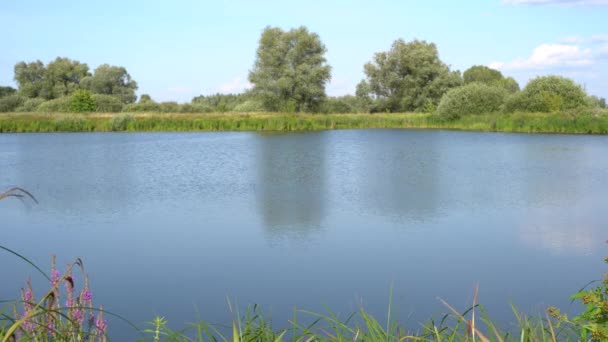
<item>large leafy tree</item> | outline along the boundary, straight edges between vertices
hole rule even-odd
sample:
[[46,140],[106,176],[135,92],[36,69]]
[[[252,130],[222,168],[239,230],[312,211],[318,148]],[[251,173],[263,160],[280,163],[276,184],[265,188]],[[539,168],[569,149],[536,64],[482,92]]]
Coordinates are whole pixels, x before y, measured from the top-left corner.
[[58,57],[46,66],[40,60],[31,63],[21,62],[17,63],[14,68],[14,77],[19,86],[19,91],[21,95],[31,98],[35,98],[54,99],[69,95],[76,90],[80,88],[80,82],[86,77],[90,75],[88,66],[86,64],[67,58]]
[[401,39],[397,39],[389,51],[376,53],[372,61],[364,65],[364,70],[367,79],[365,83],[361,83],[361,88],[369,87],[371,92],[380,104],[379,110],[398,111],[423,111],[436,106],[439,102],[443,94],[452,88],[462,84],[462,79],[460,73],[456,71],[450,71],[449,67],[440,60],[435,44],[417,40],[407,43]]
[[325,86],[331,77],[331,67],[326,63],[325,54],[327,50],[316,33],[309,32],[307,28],[301,27],[287,31],[273,27],[266,27],[263,32],[260,39],[253,68],[249,74],[249,80],[253,85],[252,94],[260,99],[267,110],[276,111],[280,110],[295,111],[317,111],[322,101],[326,96]]
[[68,58],[57,57],[55,60],[49,63],[46,68],[42,97],[49,99],[58,98],[72,94],[75,91],[80,88],[80,84],[83,79],[90,75],[88,65]]
[[43,91],[46,69],[43,63],[39,60],[29,63],[23,62],[17,63],[14,68],[14,78],[18,85],[19,91],[22,95],[31,98],[39,97]]
[[131,77],[124,67],[116,66],[111,66],[107,64],[103,64],[96,68],[93,75],[83,80],[83,87],[90,90],[93,93],[111,95],[119,98],[124,104],[134,103],[137,97],[136,96],[135,91],[138,87],[136,82]]

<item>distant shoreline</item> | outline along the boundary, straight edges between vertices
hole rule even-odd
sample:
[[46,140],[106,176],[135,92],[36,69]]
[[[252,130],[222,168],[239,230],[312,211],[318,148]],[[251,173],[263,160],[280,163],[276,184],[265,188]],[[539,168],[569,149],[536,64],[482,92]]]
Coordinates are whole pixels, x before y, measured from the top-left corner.
[[101,113],[79,114],[51,113],[0,113],[0,133],[67,132],[109,132],[116,131],[139,132],[174,132],[191,131],[195,132],[224,131],[312,131],[342,129],[366,129],[379,128],[402,129],[439,129],[515,133],[608,134],[608,110],[593,114],[541,113],[526,113],[475,115],[464,116],[459,119],[449,121],[430,114],[415,113],[335,114],[230,113],[175,114],[155,113]]

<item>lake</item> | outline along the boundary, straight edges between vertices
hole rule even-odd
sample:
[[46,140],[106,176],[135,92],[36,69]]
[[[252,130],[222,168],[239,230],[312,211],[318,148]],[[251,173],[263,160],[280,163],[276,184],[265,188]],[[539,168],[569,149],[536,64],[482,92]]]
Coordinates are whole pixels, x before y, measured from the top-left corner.
[[[0,189],[18,185],[35,194],[39,205],[9,199],[0,202],[0,244],[20,252],[48,271],[52,253],[62,266],[80,256],[90,277],[95,303],[140,324],[161,315],[176,329],[201,317],[213,323],[230,323],[227,297],[242,310],[257,302],[278,327],[285,327],[295,308],[326,312],[326,307],[345,317],[363,304],[369,312],[384,318],[393,285],[393,310],[399,320],[415,330],[421,322],[448,312],[436,298],[441,297],[462,311],[471,305],[477,283],[481,301],[498,322],[513,322],[510,304],[535,315],[551,304],[572,311],[569,295],[602,274],[608,228],[608,136],[534,135],[414,130],[348,130],[290,134],[230,133],[168,133],[0,134]],[[7,252],[0,251],[0,299],[16,299],[28,276],[41,292],[46,283],[31,267]],[[112,318],[109,332],[116,341],[137,336],[133,329]]]

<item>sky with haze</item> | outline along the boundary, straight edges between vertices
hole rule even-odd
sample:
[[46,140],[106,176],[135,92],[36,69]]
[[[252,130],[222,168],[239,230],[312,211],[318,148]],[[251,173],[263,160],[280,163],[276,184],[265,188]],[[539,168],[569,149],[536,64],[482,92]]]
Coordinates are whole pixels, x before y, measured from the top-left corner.
[[150,94],[154,100],[188,102],[196,95],[240,92],[249,87],[246,77],[253,64],[259,36],[266,26],[276,26],[287,29],[304,25],[311,31],[319,34],[328,51],[326,57],[332,68],[332,82],[326,87],[329,95],[354,94],[356,84],[364,77],[363,66],[376,52],[388,50],[395,39],[402,38],[407,41],[418,39],[436,43],[441,59],[453,69],[463,71],[473,65],[486,65],[499,69],[507,76],[513,76],[523,87],[529,79],[539,75],[558,74],[572,78],[591,94],[608,98],[608,0],[481,0],[459,1],[437,0],[314,0],[300,1],[242,0],[220,1],[184,0],[161,1],[117,0],[94,1],[42,0],[2,0],[0,4],[0,18],[5,34],[0,36],[0,85],[17,86],[13,80],[13,67],[17,62],[42,60],[45,64],[59,56],[71,58],[88,64],[91,70],[103,63],[124,66],[139,85],[138,94]]

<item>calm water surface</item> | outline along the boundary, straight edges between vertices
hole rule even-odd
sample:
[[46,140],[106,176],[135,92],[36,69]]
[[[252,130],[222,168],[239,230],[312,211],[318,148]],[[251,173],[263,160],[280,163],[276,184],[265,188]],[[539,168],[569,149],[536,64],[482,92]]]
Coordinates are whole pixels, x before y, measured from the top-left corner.
[[[552,135],[532,135],[400,130],[357,130],[278,135],[250,133],[28,134],[0,134],[0,188],[18,185],[33,192],[41,204],[28,206],[14,200],[0,202],[0,244],[21,252],[46,269],[55,253],[61,266],[81,256],[91,277],[95,302],[140,324],[162,314],[178,327],[200,315],[211,322],[228,323],[227,295],[242,308],[257,302],[281,327],[295,307],[324,312],[325,306],[346,316],[362,304],[373,314],[385,315],[391,283],[397,318],[415,328],[421,320],[447,312],[436,298],[442,297],[461,310],[471,305],[475,285],[480,284],[480,298],[497,320],[511,322],[510,302],[533,314],[550,304],[572,309],[568,296],[593,279],[601,277],[608,233],[608,137]],[[16,298],[28,275],[43,289],[43,279],[17,258],[3,251],[0,255],[0,300]],[[124,324],[111,320],[111,336],[118,340],[137,335]]]

